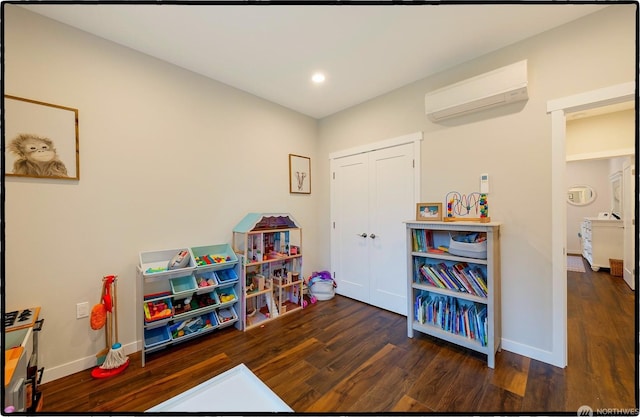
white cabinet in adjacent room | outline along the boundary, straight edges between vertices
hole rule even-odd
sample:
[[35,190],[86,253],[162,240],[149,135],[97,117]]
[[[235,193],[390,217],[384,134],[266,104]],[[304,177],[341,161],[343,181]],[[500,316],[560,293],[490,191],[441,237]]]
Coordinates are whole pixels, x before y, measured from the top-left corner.
[[624,228],[622,220],[615,220],[592,218],[585,218],[582,224],[582,229],[581,233],[582,239],[582,252],[583,256],[590,264],[592,270],[597,271],[602,267],[609,268],[609,259],[623,259],[623,234]]

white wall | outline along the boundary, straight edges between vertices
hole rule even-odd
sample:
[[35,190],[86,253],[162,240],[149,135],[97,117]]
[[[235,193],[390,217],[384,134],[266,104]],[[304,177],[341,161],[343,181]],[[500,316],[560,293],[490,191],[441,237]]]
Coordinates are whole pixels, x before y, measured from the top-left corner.
[[580,119],[571,120],[567,122],[566,135],[566,149],[567,157],[572,159],[597,157],[604,154],[624,154],[635,147],[635,110],[626,110]]
[[6,177],[6,207],[5,299],[7,311],[40,305],[45,322],[40,341],[40,364],[46,368],[45,381],[95,364],[95,354],[104,347],[103,331],[90,330],[88,319],[75,320],[76,303],[88,301],[91,306],[99,301],[102,275],[119,275],[119,338],[128,351],[135,350],[137,314],[135,272],[139,252],[232,242],[232,228],[248,212],[290,212],[303,225],[306,274],[318,269],[316,225],[318,195],[290,195],[288,186],[288,153],[310,156],[315,170],[317,133],[316,120],[190,72],[10,5],[5,5],[5,93],[79,109],[80,181],[66,181]]
[[[319,121],[319,175],[329,179],[328,154],[339,150],[419,131],[425,132],[422,150],[422,201],[444,201],[446,193],[453,190],[464,192],[478,191],[480,173],[487,172],[491,175],[490,214],[492,220],[502,222],[502,325],[504,348],[543,360],[549,359],[552,349],[551,190],[551,123],[545,107],[549,100],[636,79],[634,5],[617,5],[409,85]],[[523,59],[529,59],[529,101],[442,124],[429,123],[424,113],[424,94],[435,89]],[[327,226],[319,230],[324,263],[329,262],[329,184],[324,182],[319,190],[322,209],[319,224]]]

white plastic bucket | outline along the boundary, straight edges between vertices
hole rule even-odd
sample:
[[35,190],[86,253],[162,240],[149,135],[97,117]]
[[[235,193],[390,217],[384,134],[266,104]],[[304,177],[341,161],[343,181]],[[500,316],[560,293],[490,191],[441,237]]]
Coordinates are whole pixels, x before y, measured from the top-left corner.
[[332,280],[323,280],[321,281],[317,281],[312,284],[309,288],[309,290],[312,296],[316,297],[316,299],[321,301],[328,300],[334,297],[335,291]]

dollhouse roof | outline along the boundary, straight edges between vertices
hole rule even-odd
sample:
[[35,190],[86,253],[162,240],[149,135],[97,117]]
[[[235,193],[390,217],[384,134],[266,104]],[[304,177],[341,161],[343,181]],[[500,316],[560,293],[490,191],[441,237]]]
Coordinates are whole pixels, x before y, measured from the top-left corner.
[[288,213],[249,213],[234,227],[233,232],[244,233],[251,231],[271,229],[288,228],[298,228],[300,227],[297,221]]

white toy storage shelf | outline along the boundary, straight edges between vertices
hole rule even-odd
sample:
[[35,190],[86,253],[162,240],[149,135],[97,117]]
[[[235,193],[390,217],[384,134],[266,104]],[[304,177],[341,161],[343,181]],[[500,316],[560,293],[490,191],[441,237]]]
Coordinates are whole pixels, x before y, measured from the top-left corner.
[[[146,354],[198,337],[209,334],[215,330],[233,325],[238,329],[242,328],[236,308],[240,301],[239,262],[237,257],[228,244],[181,248],[150,252],[141,252],[137,270],[138,292],[141,296],[140,302],[142,314],[138,329],[143,341],[141,359],[144,367]],[[168,265],[175,255],[183,251],[187,252],[189,260],[185,267],[174,269],[168,269]]]

